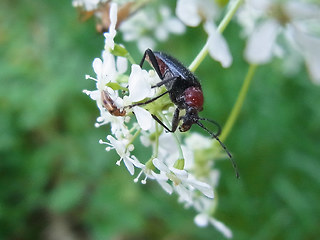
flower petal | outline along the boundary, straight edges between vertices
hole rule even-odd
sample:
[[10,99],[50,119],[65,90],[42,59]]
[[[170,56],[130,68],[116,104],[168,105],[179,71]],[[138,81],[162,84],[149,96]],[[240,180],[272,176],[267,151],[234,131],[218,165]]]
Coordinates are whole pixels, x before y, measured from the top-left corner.
[[145,98],[150,96],[151,90],[151,84],[147,81],[146,76],[143,72],[144,70],[141,69],[139,65],[133,64],[132,66],[131,73],[129,79],[129,97],[132,102],[135,102],[143,100]]
[[170,167],[169,169],[178,177],[183,179],[187,179],[188,175],[188,172],[185,170],[181,170],[174,167]]
[[176,10],[176,14],[181,21],[186,25],[194,27],[199,25],[201,21],[201,19],[198,13],[197,0],[178,0]]
[[128,65],[128,63],[127,58],[123,57],[117,57],[116,63],[118,72],[121,74],[125,73],[127,69]]
[[206,227],[208,224],[208,218],[207,214],[201,213],[197,215],[196,216],[194,219],[195,224],[200,227]]
[[277,35],[279,26],[276,22],[272,20],[268,20],[260,24],[252,34],[249,38],[247,44],[245,51],[245,56],[246,60],[250,63],[257,64],[262,64],[266,63],[270,61],[272,57],[273,49]]
[[145,167],[145,165],[140,162],[134,155],[131,155],[131,161],[135,167],[140,168],[141,168],[141,169]]
[[155,47],[156,43],[154,39],[150,37],[144,36],[139,36],[138,39],[139,39],[138,42],[138,48],[140,51],[140,52],[144,53],[147,48],[153,49]]
[[158,182],[163,189],[169,194],[171,195],[173,191],[173,190],[170,184],[166,182],[158,181]]
[[176,34],[181,34],[185,32],[186,28],[184,24],[179,20],[175,18],[172,18],[168,20],[166,24],[166,29],[167,27],[168,31]]
[[95,58],[92,64],[92,68],[93,66],[94,71],[98,77],[99,78],[102,72],[102,64],[103,66],[102,61],[100,58]]
[[210,223],[218,230],[227,238],[232,238],[233,235],[231,230],[223,223],[222,222],[217,220],[213,218],[209,218]]
[[111,3],[110,10],[110,21],[109,32],[108,32],[104,34],[105,38],[105,49],[109,49],[109,48],[113,50],[114,48],[114,38],[116,35],[116,31],[115,29],[117,21],[117,12],[118,12],[117,8],[117,4],[115,3]]
[[117,15],[118,11],[117,8],[117,4],[113,2],[109,5],[111,5],[110,8],[110,27],[111,25],[114,29],[115,28],[117,21]]
[[317,84],[320,84],[320,39],[313,36],[307,34],[297,29],[294,29],[294,36],[297,42],[300,46],[302,50],[301,52],[304,57],[310,76],[313,82]]
[[212,22],[206,22],[205,26],[204,26],[209,36],[208,41],[209,48],[209,52],[212,58],[220,62],[222,66],[226,68],[229,67],[232,63],[232,57],[227,43],[224,38],[216,29],[216,28]]
[[167,193],[171,195],[173,191],[173,189],[171,185],[165,181],[157,181],[160,185]]
[[133,110],[137,119],[137,121],[140,127],[144,130],[149,130],[152,126],[152,117],[150,113],[146,110],[143,108],[136,106],[132,108],[134,109]]
[[153,162],[152,160],[154,166],[159,170],[163,172],[167,173],[169,172],[169,168],[162,162],[164,161],[162,161],[157,158],[155,158],[154,160],[153,158]]
[[214,197],[214,193],[212,188],[209,184],[199,181],[198,181],[194,179],[194,180],[189,182],[190,186],[191,185],[200,191],[206,196],[209,198],[213,198]]
[[188,190],[181,184],[177,185],[176,185],[175,189],[183,201],[187,202],[188,203],[192,204],[192,202],[191,191]]
[[134,166],[133,164],[128,157],[124,157],[123,160],[125,164],[126,167],[131,175],[135,174],[134,173]]

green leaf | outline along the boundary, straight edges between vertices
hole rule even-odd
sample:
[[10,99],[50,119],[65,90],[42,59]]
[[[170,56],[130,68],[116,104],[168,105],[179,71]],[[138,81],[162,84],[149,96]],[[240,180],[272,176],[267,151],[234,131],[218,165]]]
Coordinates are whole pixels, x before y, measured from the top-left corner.
[[124,47],[117,44],[116,43],[113,50],[110,50],[111,53],[116,56],[127,57],[129,53],[128,52]]
[[106,85],[114,90],[121,90],[128,91],[128,88],[122,87],[120,84],[112,82],[107,83]]

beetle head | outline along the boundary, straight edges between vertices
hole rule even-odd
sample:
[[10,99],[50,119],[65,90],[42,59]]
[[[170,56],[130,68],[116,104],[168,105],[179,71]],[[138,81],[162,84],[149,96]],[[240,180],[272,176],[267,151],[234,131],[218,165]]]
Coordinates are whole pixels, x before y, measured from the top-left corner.
[[186,112],[185,116],[181,117],[182,121],[183,121],[181,126],[179,128],[180,131],[183,132],[188,131],[194,123],[195,124],[199,120],[198,111],[196,108],[192,107],[188,107],[186,110]]

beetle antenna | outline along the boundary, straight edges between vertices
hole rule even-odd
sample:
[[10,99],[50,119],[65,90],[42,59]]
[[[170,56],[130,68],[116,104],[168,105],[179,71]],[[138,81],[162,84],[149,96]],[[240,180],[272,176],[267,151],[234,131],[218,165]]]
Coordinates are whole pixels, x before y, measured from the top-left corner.
[[[204,129],[206,131],[214,138],[218,141],[221,146],[225,151],[229,157],[229,158],[231,161],[231,162],[236,174],[237,179],[238,178],[240,177],[239,174],[237,166],[234,160],[233,159],[231,154],[226,147],[220,140],[217,135],[218,134],[215,134],[205,127],[201,122],[197,121],[196,120],[197,125]],[[200,119],[199,117],[199,120],[203,120],[205,119]],[[211,122],[210,120],[209,122]],[[214,122],[213,120],[212,122]]]
[[200,118],[199,116],[198,120],[204,120],[210,122],[216,126],[217,126],[218,130],[218,132],[214,135],[219,136],[221,132],[221,128],[219,124],[215,121],[210,119],[204,118]]

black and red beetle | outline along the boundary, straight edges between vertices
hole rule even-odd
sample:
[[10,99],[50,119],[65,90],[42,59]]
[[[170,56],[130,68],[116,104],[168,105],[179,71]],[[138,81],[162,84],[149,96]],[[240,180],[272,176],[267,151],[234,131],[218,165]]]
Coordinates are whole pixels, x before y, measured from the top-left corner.
[[[225,145],[222,143],[218,137],[221,131],[219,124],[212,120],[199,117],[198,112],[202,111],[204,99],[201,85],[199,81],[192,72],[176,59],[162,52],[154,52],[150,49],[147,49],[140,63],[140,67],[142,67],[145,60],[148,61],[155,70],[161,81],[151,88],[165,85],[167,91],[147,101],[130,105],[129,108],[136,106],[148,104],[168,93],[172,102],[177,106],[172,119],[171,130],[156,116],[152,115],[155,120],[169,132],[175,132],[178,126],[180,121],[183,121],[179,128],[182,133],[189,130],[193,124],[196,124],[208,132],[211,136],[217,140],[229,156],[236,173],[237,178],[239,178],[239,174],[237,170],[237,167]],[[218,126],[218,131],[216,134],[207,129],[200,121],[203,120],[208,121]],[[185,115],[180,117],[180,111],[185,109]]]

